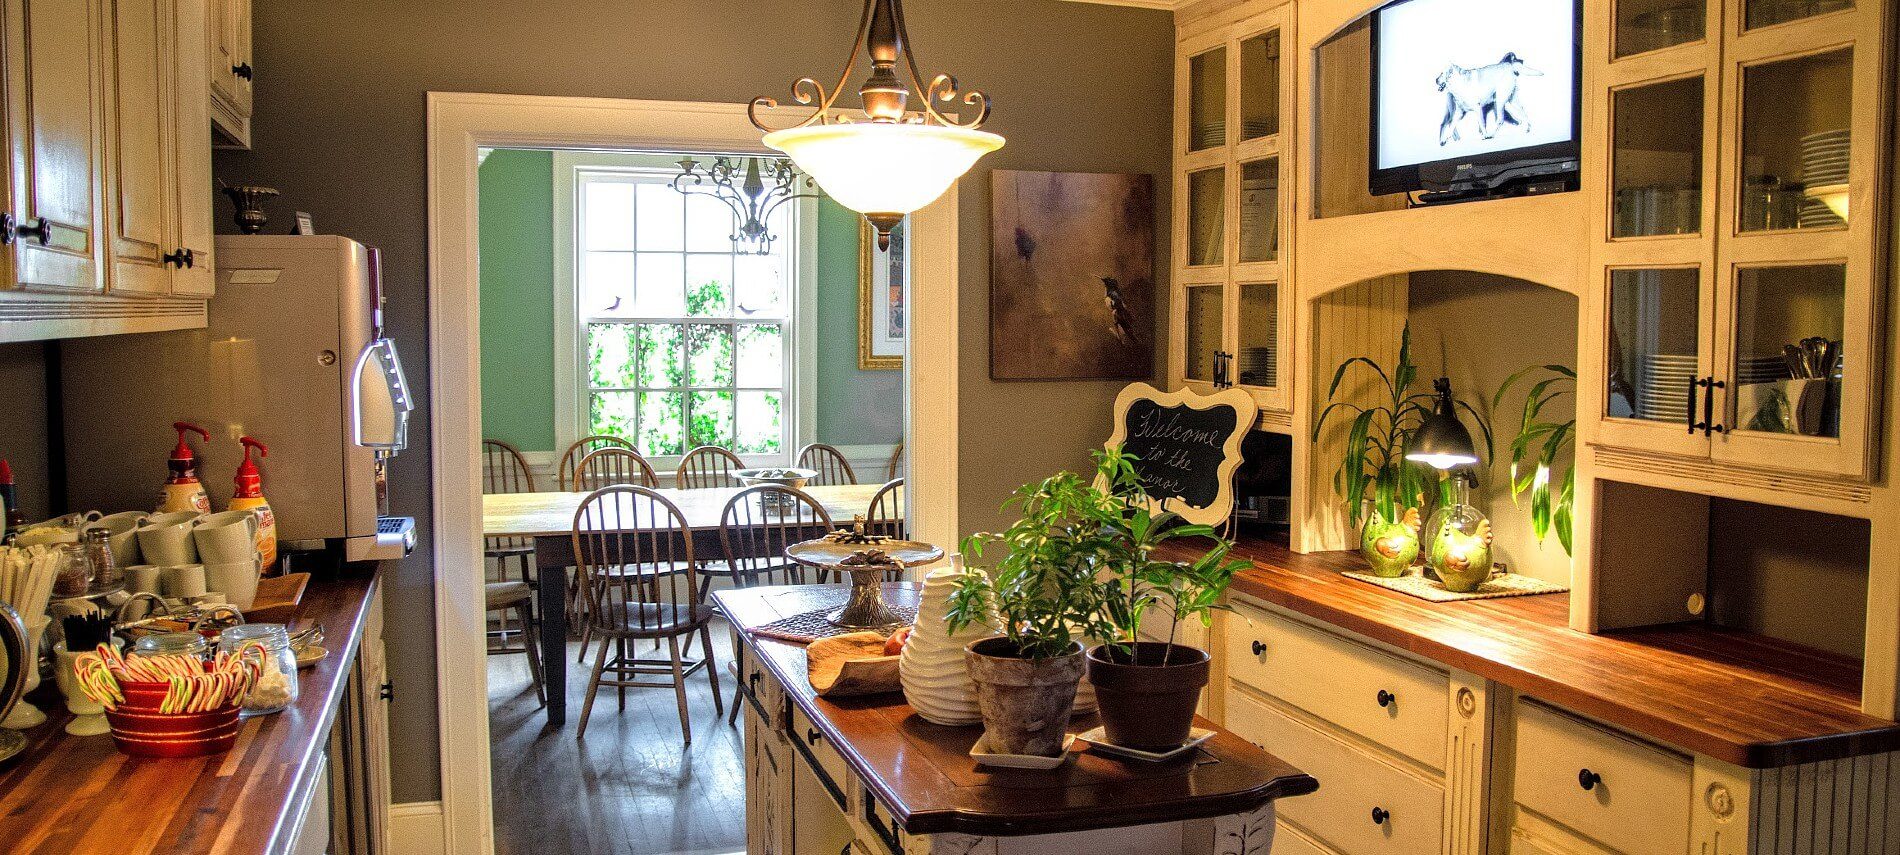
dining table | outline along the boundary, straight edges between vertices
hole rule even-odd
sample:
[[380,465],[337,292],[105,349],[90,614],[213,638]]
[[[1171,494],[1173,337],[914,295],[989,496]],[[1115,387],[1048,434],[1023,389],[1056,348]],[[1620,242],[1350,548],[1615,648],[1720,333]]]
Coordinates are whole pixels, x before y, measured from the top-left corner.
[[[558,727],[566,723],[568,613],[566,600],[568,574],[575,564],[573,538],[577,510],[589,493],[580,492],[486,493],[483,504],[483,537],[490,539],[518,539],[532,542],[540,648],[548,724]],[[679,509],[696,562],[725,559],[719,528],[726,505],[743,487],[667,488],[655,490]],[[855,517],[864,516],[881,484],[805,486],[802,490],[819,503],[836,527],[848,527]]]

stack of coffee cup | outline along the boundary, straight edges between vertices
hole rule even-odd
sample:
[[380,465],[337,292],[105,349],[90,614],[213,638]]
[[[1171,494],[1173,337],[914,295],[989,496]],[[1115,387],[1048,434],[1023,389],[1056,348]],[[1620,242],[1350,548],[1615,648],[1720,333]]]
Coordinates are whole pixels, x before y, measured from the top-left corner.
[[194,520],[192,534],[199,559],[203,565],[209,588],[224,595],[225,601],[241,610],[249,609],[253,604],[262,567],[256,544],[258,518],[252,511],[240,510],[204,515]]

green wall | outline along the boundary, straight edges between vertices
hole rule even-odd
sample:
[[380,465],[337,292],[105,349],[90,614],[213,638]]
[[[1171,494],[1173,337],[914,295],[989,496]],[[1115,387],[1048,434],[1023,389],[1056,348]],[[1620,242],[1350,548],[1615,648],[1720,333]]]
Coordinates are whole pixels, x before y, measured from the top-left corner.
[[[482,162],[479,179],[484,437],[504,440],[527,452],[557,451],[553,423],[554,401],[552,242],[553,155],[549,151],[497,149]],[[817,249],[816,440],[841,445],[893,445],[901,438],[901,371],[859,371],[857,361],[859,236],[857,215],[826,198],[819,203]]]
[[483,161],[479,170],[480,264],[483,436],[504,440],[527,452],[554,450],[553,316],[552,153],[547,151],[494,150]]

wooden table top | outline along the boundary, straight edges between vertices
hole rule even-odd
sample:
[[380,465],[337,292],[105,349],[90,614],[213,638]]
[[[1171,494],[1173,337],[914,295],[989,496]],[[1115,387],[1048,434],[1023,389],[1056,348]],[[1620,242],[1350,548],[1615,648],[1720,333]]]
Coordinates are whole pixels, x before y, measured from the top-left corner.
[[[483,505],[483,535],[490,537],[542,537],[568,535],[572,531],[574,517],[580,503],[588,494],[580,492],[537,492],[485,495]],[[657,490],[681,510],[689,530],[717,529],[726,503],[742,488],[668,489]],[[859,484],[855,485],[812,486],[802,489],[823,505],[837,526],[848,526],[855,516],[865,515],[871,500],[883,484]]]
[[[1228,815],[1253,810],[1275,799],[1312,793],[1319,783],[1278,758],[1205,720],[1196,723],[1218,732],[1194,757],[1158,764],[1124,760],[1089,749],[1061,768],[1047,772],[981,768],[966,755],[982,728],[933,725],[914,714],[900,693],[832,700],[817,697],[807,679],[804,646],[744,634],[745,641],[803,711],[909,834],[956,832],[987,836],[1014,836],[1100,829]],[[842,586],[777,586],[715,592],[714,596],[739,629],[844,602],[846,588]],[[886,600],[915,602],[917,587],[906,583],[886,583]],[[1072,721],[1069,730],[1079,733],[1097,725],[1094,715]]]
[[1355,551],[1298,554],[1265,540],[1243,540],[1234,551],[1256,565],[1238,576],[1232,590],[1507,685],[1521,692],[1679,748],[1749,768],[1766,768],[1900,750],[1900,724],[1863,714],[1860,707],[1861,662],[1779,640],[1700,624],[1681,624],[1600,634],[1581,633],[1568,628],[1568,594],[1434,603],[1341,576],[1341,572],[1367,567]]
[[26,734],[32,745],[0,768],[0,847],[8,852],[71,855],[141,855],[145,853],[210,853],[242,855],[286,852],[296,817],[315,782],[311,778],[326,747],[336,709],[345,691],[377,580],[372,574],[313,579],[299,604],[298,619],[324,623],[329,656],[300,673],[300,701],[283,712],[242,720],[236,746],[225,754],[183,759],[139,759],[118,752],[109,736],[72,737],[62,731],[70,717],[56,693],[36,692],[34,697],[49,720]]

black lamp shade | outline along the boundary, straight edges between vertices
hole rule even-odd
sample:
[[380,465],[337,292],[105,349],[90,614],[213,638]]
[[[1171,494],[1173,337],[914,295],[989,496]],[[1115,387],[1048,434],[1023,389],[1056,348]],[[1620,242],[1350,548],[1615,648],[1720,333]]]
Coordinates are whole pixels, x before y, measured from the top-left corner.
[[1471,434],[1457,417],[1447,378],[1440,378],[1433,383],[1437,397],[1432,412],[1425,417],[1408,441],[1405,455],[1408,460],[1424,463],[1440,470],[1476,464],[1479,459]]

